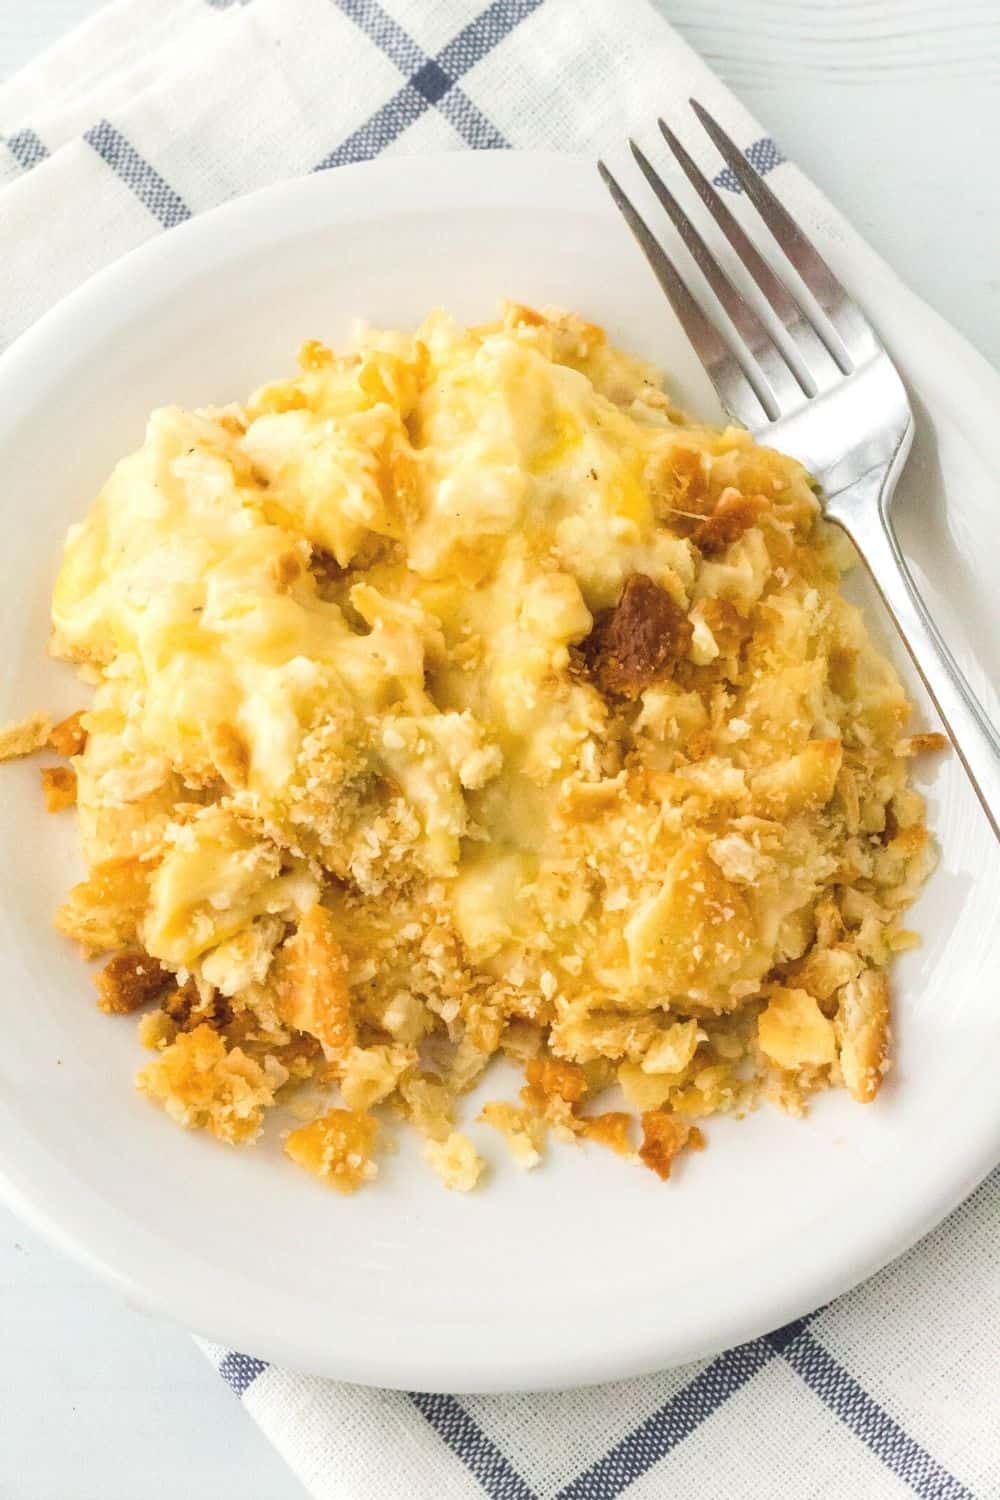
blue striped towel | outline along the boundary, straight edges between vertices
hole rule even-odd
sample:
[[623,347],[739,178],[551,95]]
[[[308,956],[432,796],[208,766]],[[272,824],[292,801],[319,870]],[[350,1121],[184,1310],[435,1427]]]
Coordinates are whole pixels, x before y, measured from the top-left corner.
[[[761,171],[776,171],[798,214],[865,254],[874,276],[888,273],[644,0],[211,0],[118,0],[0,91],[0,347],[105,262],[210,205],[284,177],[390,152],[492,147],[551,148],[596,152],[695,92],[725,120]],[[813,1316],[691,1367],[578,1392],[464,1397],[355,1388],[267,1366],[251,1355],[205,1346],[209,1358],[317,1500],[460,1500],[485,1494],[495,1500],[653,1500],[922,1496],[924,1500],[1000,1497],[1000,1254],[996,1229],[1000,1176],[996,1173],[951,1219],[899,1262]],[[737,181],[722,171],[719,186],[736,192]]]

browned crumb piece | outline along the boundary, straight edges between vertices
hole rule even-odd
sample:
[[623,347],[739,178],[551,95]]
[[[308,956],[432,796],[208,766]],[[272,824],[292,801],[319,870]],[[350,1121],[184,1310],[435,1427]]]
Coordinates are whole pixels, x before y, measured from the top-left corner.
[[73,768],[62,766],[43,768],[40,773],[41,784],[47,812],[54,813],[67,809],[76,803],[77,779]]
[[584,1095],[587,1085],[585,1071],[580,1065],[552,1057],[539,1057],[528,1060],[525,1070],[525,1075],[529,1088],[524,1091],[525,1095],[532,1093],[531,1103],[535,1102],[535,1091],[547,1098],[556,1096],[570,1103],[577,1103]]
[[269,1057],[263,1066],[238,1048],[227,1051],[223,1038],[206,1024],[190,1032],[181,1032],[136,1078],[137,1087],[150,1098],[161,1102],[172,1119],[190,1129],[205,1128],[225,1143],[238,1144],[251,1141],[259,1134],[264,1110],[274,1103],[275,1091],[287,1078],[286,1070]]
[[132,1013],[160,994],[173,977],[157,961],[141,950],[119,953],[93,978],[98,992],[98,1007],[107,1014],[119,1015]]
[[752,633],[752,623],[731,601],[721,597],[709,596],[700,601],[699,608],[702,617],[723,656],[735,656]]
[[289,1133],[285,1140],[284,1149],[292,1160],[340,1193],[350,1194],[377,1175],[377,1167],[373,1159],[378,1124],[372,1116],[361,1111],[334,1108],[315,1120]]
[[643,1140],[639,1150],[639,1156],[642,1162],[664,1180],[670,1177],[673,1161],[686,1146],[692,1149],[701,1149],[705,1143],[702,1132],[676,1115],[664,1110],[655,1110],[642,1113]]
[[295,932],[278,953],[274,967],[275,986],[281,1015],[288,1024],[317,1038],[330,1059],[346,1060],[355,1042],[355,1032],[350,1010],[350,997],[347,979],[347,959],[334,933],[333,919],[326,908],[316,905],[302,918]]
[[888,841],[887,847],[893,854],[903,858],[908,858],[917,853],[929,843],[930,836],[926,828],[920,825],[912,825],[901,830]]
[[675,665],[687,652],[694,630],[685,613],[664,589],[646,575],[637,573],[630,576],[616,607],[597,616],[592,632],[580,646],[582,658],[601,691],[607,694],[634,697],[653,682],[671,676]]
[[0,727],[0,761],[27,756],[42,748],[47,743],[51,729],[51,721],[48,716],[42,713],[36,713],[23,720]]
[[138,924],[147,903],[150,867],[137,859],[124,858],[105,861],[94,866],[88,879],[73,887],[66,901],[56,914],[55,923],[57,930],[79,942],[90,955],[129,947],[136,941]]
[[708,472],[704,454],[698,449],[672,445],[651,456],[646,467],[645,478],[651,496],[659,514],[682,536],[689,536],[710,507]]
[[944,734],[937,732],[928,732],[913,735],[899,740],[894,747],[894,753],[897,757],[906,758],[929,752],[939,752],[948,748],[949,741]]
[[582,1122],[585,1137],[607,1146],[619,1155],[630,1157],[635,1156],[635,1149],[631,1140],[631,1129],[633,1116],[623,1111],[610,1111],[594,1116],[585,1118]]
[[522,1108],[508,1101],[492,1101],[485,1105],[480,1116],[484,1122],[497,1130],[503,1137],[517,1166],[528,1171],[539,1163],[546,1136],[546,1122],[540,1115],[528,1108]]
[[716,503],[713,513],[696,527],[691,539],[704,555],[713,555],[719,553],[739,538],[755,524],[762,511],[768,508],[768,502],[765,497],[758,495],[748,496],[731,487],[724,490]]
[[888,983],[885,972],[881,970],[866,970],[859,978],[848,983],[844,988],[834,1023],[840,1050],[840,1065],[846,1087],[857,1102],[869,1103],[876,1097],[889,1064],[888,1057],[890,1042],[890,1017]]
[[190,1032],[203,1023],[207,1023],[217,1030],[228,1016],[225,999],[205,984],[201,987],[190,977],[183,985],[177,985],[164,996],[161,1007],[163,1012],[171,1021],[177,1030]]
[[67,758],[82,753],[87,743],[87,733],[82,724],[83,711],[81,710],[69,716],[53,727],[49,733],[47,742],[48,746],[58,754]]

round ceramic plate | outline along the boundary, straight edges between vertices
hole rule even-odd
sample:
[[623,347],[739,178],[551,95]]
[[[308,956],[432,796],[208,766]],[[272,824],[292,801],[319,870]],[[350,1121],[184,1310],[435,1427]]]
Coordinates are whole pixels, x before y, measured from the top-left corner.
[[[348,1200],[325,1191],[282,1158],[278,1118],[255,1148],[239,1151],[178,1129],[131,1086],[142,1055],[133,1023],[101,1016],[79,955],[52,931],[51,914],[77,872],[72,819],[44,816],[33,763],[0,767],[0,987],[0,1174],[5,1197],[28,1218],[135,1298],[227,1346],[326,1375],[378,1385],[460,1391],[572,1386],[701,1357],[787,1321],[847,1288],[912,1243],[970,1190],[1000,1153],[1000,918],[997,850],[953,756],[927,768],[931,820],[943,860],[912,918],[925,940],[895,970],[896,1066],[877,1103],[861,1108],[839,1092],[820,1098],[803,1123],[763,1108],[745,1121],[710,1121],[708,1151],[687,1161],[668,1184],[598,1148],[555,1147],[543,1168],[522,1176],[486,1127],[469,1126],[493,1164],[489,1185],[469,1196],[447,1193],[405,1138],[373,1187]],[[68,670],[46,660],[48,597],[66,527],[81,515],[117,457],[138,445],[151,407],[226,402],[290,368],[303,338],[343,339],[353,318],[410,327],[436,304],[469,321],[491,317],[501,296],[574,308],[671,372],[673,389],[695,413],[718,416],[707,382],[588,162],[496,153],[367,164],[279,186],[207,215],[134,252],[58,307],[0,360],[0,450],[3,454],[0,723],[38,708],[67,712],[87,698]],[[899,497],[900,530],[943,626],[980,688],[996,673],[994,550],[1000,467],[1000,381],[950,330],[887,277],[854,288],[872,310],[915,395],[919,436]],[[858,275],[843,247],[832,249],[847,279]],[[514,1078],[492,1076],[487,1091],[513,1090]],[[934,723],[914,685],[920,719]]]

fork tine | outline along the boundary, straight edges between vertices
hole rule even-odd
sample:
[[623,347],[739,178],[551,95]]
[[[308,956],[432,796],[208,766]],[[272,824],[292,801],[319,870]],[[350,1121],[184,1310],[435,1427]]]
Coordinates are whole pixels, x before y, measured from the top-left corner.
[[[866,319],[823,259],[744,155],[713,118],[695,99],[689,103],[699,120],[737,178],[773,236],[799,274],[837,333],[850,362],[856,365],[878,351],[881,346]],[[851,372],[833,346],[827,345],[845,374]]]
[[758,251],[740,224],[662,117],[658,122],[659,128],[672,153],[705,206],[717,223],[734,251],[765,297],[782,325],[793,339],[802,357],[806,377],[814,387],[807,394],[814,395],[821,384],[828,384],[843,372],[805,312]]
[[598,160],[598,170],[612,198],[638,243],[725,407],[740,423],[752,429],[761,427],[769,419],[764,401],[732,352],[688,290],[672,263],[603,161]]
[[771,400],[767,403],[768,413],[772,420],[800,405],[803,397],[812,394],[789,367],[764,325],[716,260],[705,241],[659,174],[636,143],[630,139],[629,144],[632,154],[657,198],[678,231],[687,248],[755,360]]

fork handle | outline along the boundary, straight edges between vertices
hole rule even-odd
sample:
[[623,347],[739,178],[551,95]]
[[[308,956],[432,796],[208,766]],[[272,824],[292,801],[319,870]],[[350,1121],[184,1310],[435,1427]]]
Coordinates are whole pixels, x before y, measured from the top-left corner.
[[886,470],[876,470],[827,501],[826,516],[846,530],[857,548],[938,711],[952,743],[996,837],[1000,840],[1000,735],[973,692],[929,614],[899,546],[887,509],[896,480],[895,464]]

